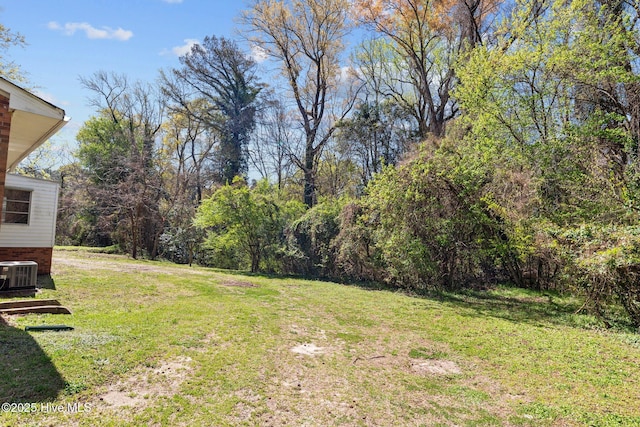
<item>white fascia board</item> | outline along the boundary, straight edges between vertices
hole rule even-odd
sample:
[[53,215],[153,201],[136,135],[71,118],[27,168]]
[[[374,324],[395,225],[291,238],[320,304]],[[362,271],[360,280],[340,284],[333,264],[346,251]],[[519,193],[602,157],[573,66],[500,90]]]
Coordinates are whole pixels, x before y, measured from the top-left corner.
[[[29,126],[31,131],[24,134],[19,130],[17,135],[12,128],[9,144],[11,150],[14,154],[10,156],[10,162],[7,166],[8,171],[13,171],[21,161],[62,128],[71,119],[65,115],[65,111],[7,80],[0,77],[0,93],[9,98],[9,110],[14,113],[16,122],[23,122],[17,129],[25,129],[20,126]],[[47,118],[44,120],[37,120],[37,116]],[[30,115],[34,115],[34,120],[29,119]]]
[[9,106],[10,110],[19,110],[60,120],[63,120],[65,116],[64,110],[48,102],[28,91],[4,79],[0,78],[0,90],[9,95]]

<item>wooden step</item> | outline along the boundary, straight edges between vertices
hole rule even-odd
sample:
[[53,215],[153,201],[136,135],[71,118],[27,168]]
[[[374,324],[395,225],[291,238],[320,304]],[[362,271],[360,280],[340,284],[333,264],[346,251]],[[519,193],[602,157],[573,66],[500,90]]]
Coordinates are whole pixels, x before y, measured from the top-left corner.
[[6,308],[0,309],[0,313],[10,315],[26,314],[35,313],[42,314],[40,313],[61,314],[71,314],[70,310],[64,306],[56,305],[44,305],[40,306],[35,306],[12,308]]
[[12,301],[14,300],[0,302],[0,310],[4,309],[17,308],[27,307],[48,306],[59,306],[61,305],[59,301],[54,299],[29,299],[31,300],[26,300]]

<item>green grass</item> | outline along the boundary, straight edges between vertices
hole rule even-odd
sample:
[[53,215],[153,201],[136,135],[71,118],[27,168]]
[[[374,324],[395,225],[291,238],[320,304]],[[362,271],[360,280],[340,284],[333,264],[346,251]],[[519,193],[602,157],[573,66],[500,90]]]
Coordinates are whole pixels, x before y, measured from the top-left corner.
[[[38,294],[37,298],[56,298],[73,311],[72,315],[33,315],[12,318],[0,328],[0,402],[63,405],[80,403],[92,410],[78,413],[44,412],[41,408],[33,413],[0,413],[0,425],[84,425],[88,426],[155,425],[307,425],[547,426],[584,425],[605,426],[640,425],[640,338],[631,332],[600,330],[592,317],[574,314],[581,304],[575,299],[504,288],[489,292],[421,298],[388,291],[289,278],[272,278],[155,262],[130,260],[122,256],[56,249],[54,256],[54,273],[49,287]],[[68,332],[24,332],[25,325],[66,323],[76,329]],[[300,348],[311,350],[306,355],[291,350]],[[114,395],[121,400],[114,406]]]

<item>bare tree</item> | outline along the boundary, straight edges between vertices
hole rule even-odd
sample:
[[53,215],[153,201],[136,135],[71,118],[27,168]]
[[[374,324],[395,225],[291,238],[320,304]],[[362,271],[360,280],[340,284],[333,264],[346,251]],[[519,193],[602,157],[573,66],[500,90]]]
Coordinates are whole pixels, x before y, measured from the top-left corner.
[[[174,108],[164,125],[163,150],[169,161],[173,164],[175,179],[173,187],[176,193],[188,193],[195,203],[199,204],[203,197],[203,191],[211,185],[214,178],[210,172],[209,164],[213,163],[214,152],[219,143],[220,136],[216,130],[208,127],[201,121],[186,111],[180,111]],[[189,110],[193,111],[197,110],[199,106],[189,104]]]
[[375,174],[381,171],[383,165],[395,164],[400,160],[402,155],[409,151],[414,140],[415,128],[411,119],[402,108],[398,107],[392,100],[374,101],[365,98],[359,103],[351,116],[342,122],[336,135],[337,143],[337,150],[347,156],[357,165],[360,176],[360,186],[365,187]]
[[275,177],[277,188],[281,189],[286,179],[291,173],[293,166],[291,148],[297,145],[294,141],[298,136],[294,129],[294,122],[291,112],[287,110],[283,101],[276,99],[269,99],[260,111],[256,131],[249,152],[249,157],[253,165],[263,178]]
[[[94,93],[89,102],[102,112],[102,118],[111,124],[101,127],[100,122],[86,122],[84,133],[79,137],[80,147],[79,154],[93,170],[96,191],[93,195],[105,209],[105,218],[117,222],[124,219],[129,223],[127,231],[122,234],[130,245],[132,258],[138,257],[138,248],[141,244],[153,259],[157,254],[158,242],[163,226],[158,214],[158,205],[161,197],[163,184],[155,162],[155,141],[162,124],[164,104],[158,92],[151,86],[138,82],[130,84],[126,76],[100,71],[89,77],[79,78],[82,85]],[[112,152],[102,145],[112,143]],[[97,158],[94,153],[102,153],[102,158]],[[101,134],[106,129],[108,134]]]
[[256,99],[262,87],[255,73],[255,62],[242,53],[233,41],[213,36],[205,38],[202,45],[197,44],[193,46],[191,51],[181,58],[182,68],[172,70],[168,73],[161,73],[162,89],[169,100],[174,104],[171,108],[187,113],[211,129],[215,129],[220,134],[220,143],[218,147],[221,168],[220,173],[221,181],[231,183],[236,175],[245,175],[247,171],[246,151],[250,136],[255,124]]
[[304,174],[304,203],[310,207],[316,203],[316,176],[322,151],[336,129],[336,123],[347,115],[353,105],[354,97],[351,91],[340,91],[344,82],[340,59],[344,49],[344,41],[349,29],[349,0],[256,0],[243,16],[243,21],[248,29],[249,39],[262,49],[264,53],[281,64],[282,72],[299,116],[300,123],[304,134],[304,149],[291,157]]
[[[165,227],[161,240],[161,255],[176,262],[192,264],[198,246],[202,240],[204,234],[192,224],[197,209],[210,188],[218,181],[210,167],[213,162],[214,152],[219,143],[219,134],[189,113],[175,109],[169,115],[163,126],[163,139],[162,154],[166,165],[163,169],[166,175],[164,190],[165,199],[160,209]],[[189,110],[196,110],[198,105],[190,105]]]
[[[385,97],[393,98],[397,104],[403,106],[417,121],[419,138],[425,139],[427,135],[444,136],[445,123],[457,115],[458,107],[451,94],[456,82],[455,67],[462,53],[481,43],[484,21],[500,0],[355,0],[356,14],[360,22],[390,41],[387,45],[368,45],[376,48],[365,51],[365,56],[377,70],[376,90],[380,90]],[[394,53],[390,57],[388,48]]]

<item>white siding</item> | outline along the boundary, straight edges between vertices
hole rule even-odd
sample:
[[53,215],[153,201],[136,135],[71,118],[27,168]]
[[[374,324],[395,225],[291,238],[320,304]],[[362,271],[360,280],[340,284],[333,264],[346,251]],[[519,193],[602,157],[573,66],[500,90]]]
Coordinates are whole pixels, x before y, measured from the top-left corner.
[[53,247],[55,239],[55,233],[59,186],[56,182],[41,180],[7,173],[5,187],[23,190],[32,191],[29,221],[29,225],[0,223],[0,247],[35,247],[39,248],[46,247]]

